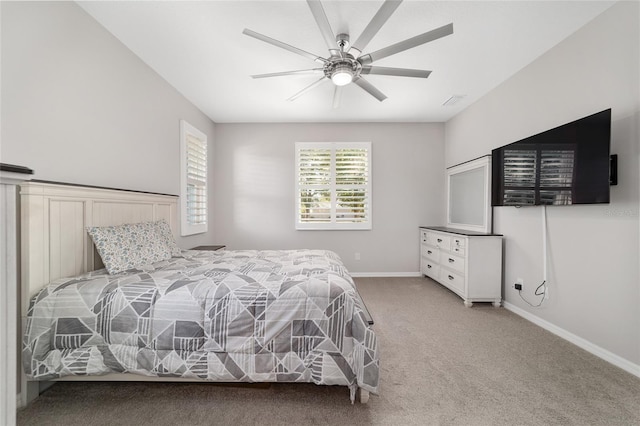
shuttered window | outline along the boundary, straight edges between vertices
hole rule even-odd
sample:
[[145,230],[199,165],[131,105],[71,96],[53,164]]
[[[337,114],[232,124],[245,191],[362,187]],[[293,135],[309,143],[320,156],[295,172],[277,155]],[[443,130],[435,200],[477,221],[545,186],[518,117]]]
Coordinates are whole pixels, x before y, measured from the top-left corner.
[[336,143],[305,142],[296,144],[296,162],[297,166],[296,187],[296,229],[307,230],[320,229],[329,230],[342,229],[371,229],[371,146],[370,142]]
[[574,181],[575,161],[575,146],[568,144],[538,145],[523,149],[505,149],[503,153],[504,175],[503,204],[519,206],[539,204],[554,205],[571,204]]
[[208,211],[207,198],[207,136],[182,119],[180,127],[181,131],[181,235],[186,236],[206,232]]

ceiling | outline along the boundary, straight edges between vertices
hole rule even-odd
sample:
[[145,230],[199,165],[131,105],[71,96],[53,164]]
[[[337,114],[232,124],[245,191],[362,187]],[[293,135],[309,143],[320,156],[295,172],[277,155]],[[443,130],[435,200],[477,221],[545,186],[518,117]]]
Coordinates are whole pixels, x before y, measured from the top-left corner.
[[[253,79],[249,75],[321,67],[311,60],[242,34],[244,27],[326,58],[330,55],[307,3],[301,0],[279,1],[236,1],[169,2],[161,1],[122,2],[116,1],[77,3],[160,75],[215,122],[442,122],[447,121],[611,6],[613,2],[579,1],[404,1],[364,50],[368,53],[452,22],[454,34],[374,62],[378,66],[432,70],[428,79],[371,75],[365,78],[389,98],[380,102],[353,83],[344,87],[340,108],[332,109],[333,85],[329,80],[292,102],[286,99],[317,79],[316,75],[294,76]],[[322,1],[333,32],[349,32],[352,42],[357,38],[381,6],[382,1],[343,1]],[[453,106],[442,106],[453,95],[465,96]]]

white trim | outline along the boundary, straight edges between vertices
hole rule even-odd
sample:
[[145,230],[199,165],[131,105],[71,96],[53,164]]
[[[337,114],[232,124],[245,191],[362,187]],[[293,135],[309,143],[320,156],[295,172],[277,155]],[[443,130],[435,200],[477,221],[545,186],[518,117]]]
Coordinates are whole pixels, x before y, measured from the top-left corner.
[[640,377],[640,365],[636,364],[613,353],[601,347],[596,345],[589,341],[570,332],[547,321],[525,310],[505,301],[503,304],[504,308],[522,317],[539,326],[568,341],[596,356],[616,366],[637,377]]
[[355,278],[361,277],[363,278],[367,277],[371,277],[375,278],[377,277],[381,278],[404,277],[420,277],[423,275],[419,272],[350,272],[350,275]]

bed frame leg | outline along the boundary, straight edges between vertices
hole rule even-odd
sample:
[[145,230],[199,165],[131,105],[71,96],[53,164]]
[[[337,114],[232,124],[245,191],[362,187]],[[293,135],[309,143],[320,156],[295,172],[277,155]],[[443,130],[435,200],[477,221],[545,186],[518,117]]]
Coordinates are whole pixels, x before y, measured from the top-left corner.
[[40,383],[36,381],[29,381],[25,379],[22,383],[21,392],[21,406],[25,407],[33,401],[39,396],[40,392]]
[[363,404],[367,404],[369,400],[370,392],[362,388],[359,388],[359,398],[361,403]]

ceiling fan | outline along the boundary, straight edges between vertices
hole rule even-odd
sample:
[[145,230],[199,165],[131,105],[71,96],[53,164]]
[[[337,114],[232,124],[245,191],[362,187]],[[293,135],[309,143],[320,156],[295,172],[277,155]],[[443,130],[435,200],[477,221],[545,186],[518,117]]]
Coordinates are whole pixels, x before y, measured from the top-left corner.
[[333,108],[339,107],[342,88],[352,82],[380,101],[386,100],[386,96],[363,77],[365,75],[380,75],[427,78],[432,71],[372,66],[373,62],[454,33],[451,23],[389,46],[368,54],[361,53],[397,8],[403,0],[386,0],[355,42],[350,44],[349,34],[342,33],[334,35],[320,0],[306,0],[329,50],[329,57],[325,58],[248,29],[242,30],[244,34],[305,57],[322,64],[321,68],[252,75],[251,78],[261,78],[294,75],[315,74],[322,74],[322,77],[293,95],[287,100],[292,101],[327,80],[331,80],[335,86],[333,101]]

